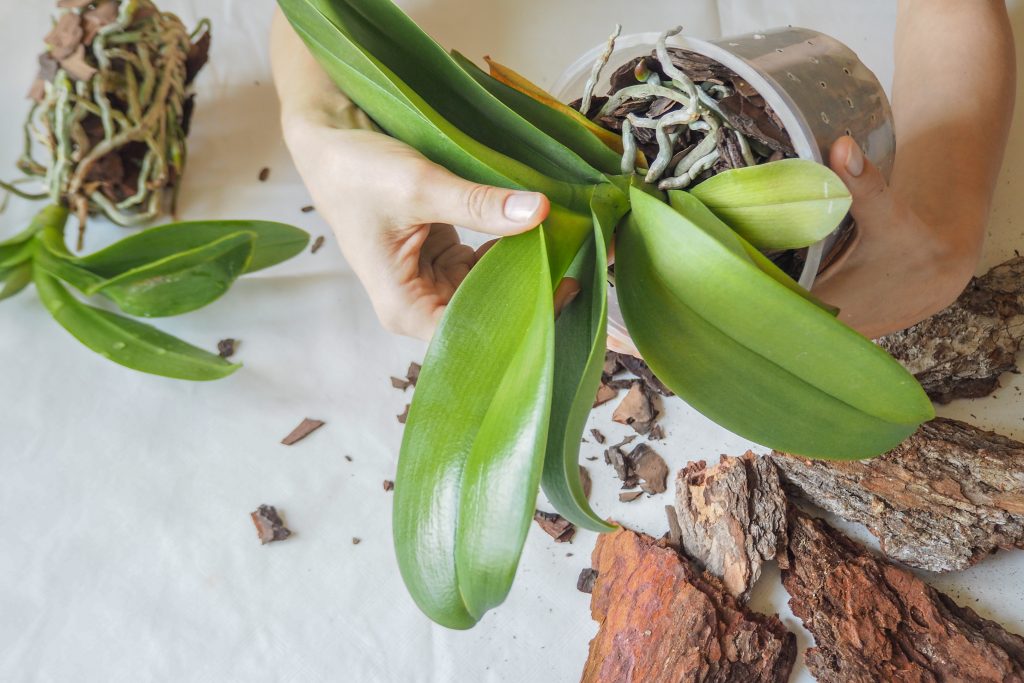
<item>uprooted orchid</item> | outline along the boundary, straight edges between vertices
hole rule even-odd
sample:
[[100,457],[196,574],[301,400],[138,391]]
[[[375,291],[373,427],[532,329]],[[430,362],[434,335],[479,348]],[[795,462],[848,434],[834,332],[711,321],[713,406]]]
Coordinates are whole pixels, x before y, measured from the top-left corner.
[[[544,192],[552,201],[552,213],[539,229],[501,240],[471,271],[451,301],[428,350],[406,426],[395,489],[394,534],[400,570],[412,596],[428,617],[451,628],[468,628],[508,595],[531,518],[539,483],[563,517],[596,532],[612,528],[589,508],[576,467],[580,437],[598,385],[605,352],[607,247],[615,235],[617,285],[624,317],[637,347],[659,378],[692,406],[733,432],[770,447],[815,457],[860,459],[893,447],[933,414],[931,406],[915,379],[880,349],[835,319],[833,312],[802,289],[758,250],[809,245],[834,230],[851,202],[840,180],[820,164],[795,159],[727,171],[699,185],[699,192],[661,191],[623,165],[622,141],[531,85],[502,72],[495,78],[438,46],[389,0],[278,0],[290,22],[337,84],[387,132],[458,174],[478,182]],[[552,290],[566,275],[577,279],[583,292],[555,319]],[[688,101],[697,114],[706,106],[699,95]]]

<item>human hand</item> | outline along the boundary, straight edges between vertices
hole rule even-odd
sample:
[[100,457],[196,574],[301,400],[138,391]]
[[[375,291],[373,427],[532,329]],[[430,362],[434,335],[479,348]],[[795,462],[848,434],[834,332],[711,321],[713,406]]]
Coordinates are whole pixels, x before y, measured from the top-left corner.
[[[382,325],[392,332],[428,339],[459,284],[489,245],[477,250],[461,243],[453,224],[496,236],[514,235],[531,229],[545,218],[550,207],[545,195],[480,185],[460,178],[399,141],[374,131],[338,129],[315,117],[298,116],[285,122],[285,137],[295,163],[318,210],[332,228],[344,254],[366,290]],[[565,287],[559,294],[565,299]]]

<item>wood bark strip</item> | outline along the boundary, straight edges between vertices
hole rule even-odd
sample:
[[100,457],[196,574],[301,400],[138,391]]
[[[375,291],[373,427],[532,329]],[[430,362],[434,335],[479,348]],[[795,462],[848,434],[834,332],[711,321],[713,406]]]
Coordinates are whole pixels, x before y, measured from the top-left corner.
[[678,473],[676,481],[676,508],[680,527],[682,552],[719,578],[732,596],[744,600],[759,577],[764,563],[777,557],[783,566],[786,555],[786,501],[775,466],[770,462],[749,451],[741,457],[722,456],[719,465],[709,468],[704,461],[692,462]]
[[809,670],[821,683],[874,683],[878,681],[922,682],[1004,683],[1024,681],[1024,640],[970,609],[956,605],[949,597],[930,587],[910,571],[883,560],[822,522],[793,509],[789,525],[790,568],[783,571],[783,582],[790,595],[790,606],[815,638],[816,647],[806,650],[805,659]]
[[997,389],[1000,374],[1016,369],[1016,357],[1024,337],[1024,257],[1017,257],[995,267],[982,277],[973,279],[955,303],[946,309],[908,329],[879,339],[878,343],[915,375],[931,398],[942,404],[956,398],[985,396]]
[[592,558],[597,575],[591,598],[591,614],[601,627],[592,642],[580,683],[787,682],[796,657],[796,637],[787,631],[777,616],[768,616],[749,611],[732,598],[715,578],[701,573],[677,553],[652,537],[624,529],[600,536]]
[[972,565],[999,548],[1024,548],[1024,444],[955,420],[939,418],[926,423],[896,449],[873,459],[861,461],[813,461],[776,452],[769,456],[779,468],[785,487],[829,512],[865,525],[878,539],[885,554],[908,565],[936,572],[959,570]]

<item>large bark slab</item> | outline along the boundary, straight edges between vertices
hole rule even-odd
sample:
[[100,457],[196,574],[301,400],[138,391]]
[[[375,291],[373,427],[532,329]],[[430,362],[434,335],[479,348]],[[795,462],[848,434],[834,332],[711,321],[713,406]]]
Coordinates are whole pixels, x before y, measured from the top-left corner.
[[998,378],[1002,373],[1016,369],[1016,357],[1024,337],[1024,257],[1017,257],[994,268],[980,278],[974,278],[955,303],[943,311],[906,330],[879,339],[878,343],[915,375],[931,398],[941,404],[956,398],[986,396],[998,388]]
[[784,565],[786,542],[786,501],[776,469],[771,462],[749,451],[741,457],[722,456],[719,465],[709,468],[703,460],[689,464],[678,473],[676,481],[676,507],[679,523],[681,548],[685,555],[697,562],[710,573],[720,578],[731,595],[745,601],[750,589],[760,576],[762,564],[777,557]]
[[926,423],[897,448],[872,460],[840,462],[815,461],[776,452],[770,456],[779,468],[785,486],[811,502],[846,519],[864,524],[879,540],[883,553],[911,566],[938,572],[965,569],[999,548],[1024,548],[1024,444],[955,420],[939,418]]
[[600,625],[598,633],[591,642],[589,656],[582,675],[582,683],[787,682],[796,657],[796,637],[787,631],[777,616],[767,616],[747,610],[731,597],[715,578],[699,572],[672,549],[648,536],[623,529],[600,537],[592,557],[597,578],[593,586],[591,609],[593,617]]
[[783,571],[783,582],[791,597],[790,606],[815,638],[816,647],[806,650],[805,659],[810,672],[822,683],[874,683],[880,681],[923,682],[1006,683],[1024,681],[1024,639],[1005,630],[997,623],[982,618],[971,609],[956,605],[949,597],[932,588],[908,570],[887,562],[823,523],[793,509],[789,526],[790,567]]

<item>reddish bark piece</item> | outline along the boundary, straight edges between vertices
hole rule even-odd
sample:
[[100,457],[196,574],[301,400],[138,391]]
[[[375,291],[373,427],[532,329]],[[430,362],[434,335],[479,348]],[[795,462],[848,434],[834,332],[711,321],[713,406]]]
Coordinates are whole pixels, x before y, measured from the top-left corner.
[[791,508],[788,531],[790,567],[783,571],[783,582],[790,595],[790,606],[815,638],[816,646],[805,653],[806,664],[817,680],[826,683],[872,683],[876,681],[959,681],[977,683],[1024,681],[1024,638],[1008,632],[997,623],[981,618],[973,610],[959,606],[906,569],[887,562],[820,521]]
[[896,449],[874,459],[859,461],[814,461],[774,452],[772,457],[787,488],[828,511],[864,525],[879,539],[883,553],[908,565],[939,572],[965,569],[999,548],[1024,548],[1024,444],[955,420],[939,418],[926,423]]
[[89,5],[96,0],[59,0],[56,7],[63,9],[80,9]]
[[85,54],[85,47],[79,44],[76,49],[68,56],[60,60],[60,65],[68,74],[72,79],[83,82],[87,82],[97,73],[97,69],[86,61]]
[[633,382],[625,397],[616,408],[612,417],[613,421],[630,426],[639,434],[646,434],[650,432],[658,415],[658,411],[654,407],[652,397],[642,382]]
[[390,379],[391,384],[393,388],[401,390],[405,390],[412,385],[408,380],[392,376]]
[[304,418],[298,426],[281,441],[282,444],[290,446],[305,438],[314,431],[318,429],[326,423],[324,421],[308,418]]
[[576,529],[573,524],[556,513],[552,513],[536,510],[535,512],[534,519],[541,528],[557,542],[562,543],[571,541],[574,536]]
[[118,2],[115,0],[103,0],[94,7],[83,12],[82,17],[83,34],[82,43],[85,45],[91,45],[95,37],[102,28],[116,21],[118,13]]
[[592,481],[589,472],[586,467],[579,465],[579,470],[582,486],[585,497],[589,500],[592,488]]
[[745,601],[759,576],[764,563],[777,557],[784,566],[786,543],[786,501],[775,468],[771,462],[749,451],[741,457],[722,456],[719,465],[709,468],[704,461],[692,462],[679,472],[676,479],[676,505],[683,553],[695,560],[708,571],[721,579],[731,595]]
[[985,396],[997,389],[1000,374],[1016,369],[1016,358],[1024,338],[1024,257],[1016,257],[997,266],[981,277],[972,279],[957,301],[941,312],[907,329],[879,339],[878,343],[915,375],[931,398],[942,404],[956,398]]
[[261,544],[265,544],[286,539],[293,533],[285,526],[275,507],[268,505],[260,505],[256,510],[249,514],[256,528]]
[[402,413],[396,416],[397,419],[400,424],[406,424],[410,408],[410,404],[406,404],[406,405]]
[[67,12],[62,14],[56,23],[44,39],[45,44],[49,46],[51,55],[58,60],[62,60],[72,55],[81,44],[84,33],[79,14],[72,12]]
[[618,394],[618,390],[602,382],[599,386],[593,406],[595,408],[614,399]]
[[796,657],[796,640],[778,618],[749,611],[728,594],[714,577],[699,572],[673,550],[649,537],[626,529],[600,535],[591,562],[597,573],[591,600],[591,613],[600,628],[592,643],[580,683],[608,683],[712,682],[730,683],[787,681]]
[[668,467],[663,458],[649,446],[642,442],[634,448],[630,455],[633,462],[636,475],[639,479],[639,483],[642,490],[652,495],[662,493],[667,490],[667,478],[669,471]]
[[388,492],[393,491],[395,486],[394,481],[390,480],[383,480],[383,491]]
[[643,491],[633,491],[629,492],[619,492],[619,502],[631,502],[638,499],[643,495]]

